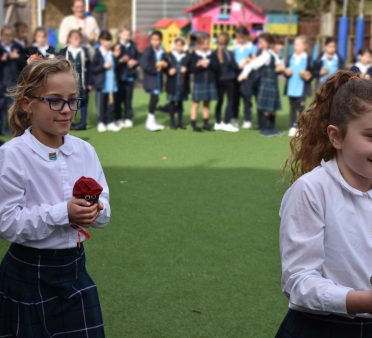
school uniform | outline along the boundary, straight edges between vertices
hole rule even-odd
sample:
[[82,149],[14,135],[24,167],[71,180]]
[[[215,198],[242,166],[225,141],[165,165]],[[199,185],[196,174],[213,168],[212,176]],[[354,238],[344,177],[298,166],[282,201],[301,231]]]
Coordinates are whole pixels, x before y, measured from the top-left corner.
[[306,71],[312,73],[312,64],[311,57],[305,52],[299,55],[294,54],[289,57],[286,64],[286,67],[291,69],[292,75],[287,78],[285,88],[285,95],[287,95],[289,99],[290,109],[290,123],[291,127],[296,127],[297,121],[297,116],[304,110],[305,106],[305,101],[307,97],[311,96],[311,80],[306,80],[302,78],[301,74]]
[[[194,83],[192,97],[193,102],[208,101],[217,100],[218,98],[216,87],[216,73],[218,66],[212,58],[212,51],[204,52],[197,50],[191,56],[191,61],[190,69],[194,76]],[[197,62],[204,59],[209,60],[209,66],[206,68],[197,66]]]
[[[243,98],[244,106],[244,121],[252,121],[252,97],[254,94],[254,90],[257,79],[256,72],[252,72],[248,78],[240,84],[237,80],[236,82],[236,86],[234,103],[233,112],[233,118],[238,119],[239,117],[240,99]],[[236,63],[239,67],[244,61],[256,55],[258,51],[256,46],[249,40],[246,44],[235,44],[233,48],[234,59]]]
[[[181,74],[181,70],[184,66],[187,70],[188,57],[187,53],[178,53],[174,51],[166,54],[165,57],[166,61],[168,64],[166,75],[166,88],[167,96],[169,103],[169,110],[171,123],[171,127],[176,128],[175,119],[176,112],[178,116],[178,122],[177,126],[183,129],[183,111],[184,113],[183,105],[183,101],[187,100],[189,92],[189,75],[187,71],[185,74]],[[176,75],[169,75],[169,69],[176,68]]]
[[[327,79],[330,76],[340,69],[344,68],[344,61],[342,57],[337,53],[336,53],[330,58],[324,53],[322,53],[314,63],[314,66],[313,75],[318,81],[318,85],[322,85]],[[327,68],[328,72],[324,75],[320,75],[320,73],[323,68]]]
[[261,67],[260,72],[260,80],[257,97],[257,109],[261,112],[275,114],[275,112],[281,109],[281,105],[279,92],[278,75],[276,71],[276,59],[274,53],[270,50],[266,51],[268,59],[268,62]]
[[144,74],[143,83],[145,91],[150,94],[149,111],[150,114],[154,115],[159,98],[159,96],[163,89],[163,74],[157,70],[156,66],[157,62],[164,60],[165,54],[165,50],[161,47],[156,50],[150,45],[144,52],[140,60],[140,65],[143,70]]
[[323,160],[320,166],[299,178],[289,189],[284,196],[280,210],[281,223],[280,228],[280,248],[282,264],[282,290],[289,299],[289,312],[282,324],[276,337],[281,338],[331,338],[372,337],[372,314],[359,313],[351,316],[347,313],[346,298],[350,290],[371,290],[372,263],[369,254],[372,248],[371,225],[370,220],[372,216],[372,190],[365,192],[355,189],[346,182],[339,169],[336,158],[327,162]]
[[359,62],[355,64],[349,69],[353,72],[359,74],[361,74],[363,77],[367,75],[371,78],[372,78],[372,67],[370,64],[366,65],[364,65]]
[[124,104],[124,119],[133,120],[133,110],[132,106],[134,85],[137,78],[137,70],[138,64],[135,66],[130,68],[126,62],[121,64],[120,59],[125,56],[138,62],[139,60],[139,54],[136,47],[135,42],[131,41],[126,42],[120,41],[120,55],[116,58],[117,66],[116,70],[118,82],[118,96],[116,113],[115,120],[120,120],[122,117],[122,104]]
[[[99,160],[93,147],[81,139],[68,135],[64,136],[64,144],[57,149],[50,148],[39,142],[27,128],[23,135],[12,139],[0,148],[0,237],[12,243],[0,266],[0,336],[29,338],[40,337],[75,337],[85,336],[104,337],[102,317],[97,290],[85,267],[85,257],[83,243],[77,248],[78,232],[69,225],[67,203],[72,197],[73,184],[83,175],[96,179],[103,188],[100,200],[104,207],[91,227],[102,228],[108,224],[110,218],[109,191]],[[80,233],[80,240],[84,242],[85,236]]]
[[[117,106],[116,102],[118,98],[118,88],[116,76],[116,61],[112,51],[107,51],[100,47],[101,48],[96,48],[92,63],[92,82],[97,92],[96,91],[97,106],[99,114],[99,122],[106,124],[113,122],[115,114],[115,110]],[[107,60],[111,62],[112,66],[110,69],[105,69],[104,65]]]
[[223,60],[221,63],[218,58],[218,52],[217,50],[212,53],[212,62],[219,65],[217,72],[217,86],[218,100],[216,105],[215,110],[216,123],[221,123],[221,119],[222,109],[223,104],[225,95],[227,96],[227,104],[225,110],[224,124],[229,124],[231,119],[235,101],[236,97],[236,79],[239,68],[235,61],[233,53],[224,48],[222,52],[223,54]]
[[91,84],[91,64],[89,54],[89,50],[85,47],[80,47],[76,49],[70,46],[66,46],[66,47],[60,50],[60,55],[64,57],[68,60],[73,64],[75,69],[79,76],[79,84],[80,96],[84,99],[80,108],[81,118],[79,122],[73,129],[86,129],[87,123],[88,108],[89,98],[89,90],[88,88]]
[[[10,98],[6,96],[7,89],[16,86],[18,76],[25,65],[26,64],[24,51],[22,47],[15,42],[13,42],[9,45],[5,45],[0,42],[0,134],[5,133],[5,119],[7,115],[8,106],[12,103]],[[9,54],[13,51],[17,51],[20,57],[16,59],[10,59]],[[6,60],[2,61],[4,54],[8,56]]]
[[41,47],[35,44],[33,46],[29,48],[27,54],[30,55],[39,55],[45,58],[47,58],[56,54],[56,51],[54,47],[52,46],[46,45]]

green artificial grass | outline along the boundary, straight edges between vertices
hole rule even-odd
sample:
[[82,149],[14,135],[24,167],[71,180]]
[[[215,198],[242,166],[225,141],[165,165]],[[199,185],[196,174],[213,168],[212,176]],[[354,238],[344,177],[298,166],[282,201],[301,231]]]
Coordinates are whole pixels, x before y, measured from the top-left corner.
[[[136,90],[134,100],[135,116],[135,128],[117,133],[98,134],[95,128],[96,118],[94,99],[90,104],[90,130],[72,133],[91,143],[97,150],[110,187],[112,218],[110,225],[105,230],[89,230],[93,237],[86,245],[88,268],[99,289],[107,337],[112,338],[234,337],[273,337],[287,309],[287,300],[280,292],[280,262],[278,242],[279,221],[278,212],[281,199],[286,187],[282,180],[282,165],[289,151],[287,136],[269,138],[261,137],[257,131],[241,131],[235,134],[216,132],[193,133],[191,129],[153,133],[145,131],[144,124],[148,97],[140,90]],[[283,98],[283,110],[279,115],[278,126],[286,131],[288,126],[287,101]],[[166,114],[158,113],[159,121],[168,123]],[[0,241],[2,255],[8,246],[6,242]],[[189,103],[184,117],[188,121]]]

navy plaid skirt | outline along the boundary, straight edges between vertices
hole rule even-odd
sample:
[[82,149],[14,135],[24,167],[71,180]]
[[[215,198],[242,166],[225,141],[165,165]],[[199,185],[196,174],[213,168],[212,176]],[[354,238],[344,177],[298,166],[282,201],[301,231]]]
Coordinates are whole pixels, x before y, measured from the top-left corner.
[[335,315],[318,315],[305,313],[293,310],[289,310],[281,325],[275,338],[367,338],[372,337],[372,319],[368,318],[363,318],[357,317],[352,319]]
[[273,113],[281,109],[281,105],[280,96],[277,79],[271,78],[262,78],[259,87],[257,97],[257,106],[258,110],[269,113]]
[[192,98],[194,102],[206,101],[217,100],[218,96],[215,83],[213,82],[206,82],[204,83],[194,83]]
[[91,338],[104,337],[103,321],[96,286],[86,271],[84,247],[60,250],[41,250],[29,248],[12,243],[0,266],[0,337],[43,338],[51,337],[76,338],[80,337]]

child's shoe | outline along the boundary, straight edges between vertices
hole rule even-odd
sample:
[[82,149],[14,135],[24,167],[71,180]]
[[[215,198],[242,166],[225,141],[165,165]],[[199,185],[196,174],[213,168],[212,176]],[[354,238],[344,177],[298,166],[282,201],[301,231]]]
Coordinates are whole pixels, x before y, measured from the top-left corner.
[[165,127],[161,125],[157,123],[157,122],[154,115],[149,113],[146,122],[145,127],[147,130],[155,132],[156,131],[162,131],[164,128]]
[[236,128],[239,128],[239,122],[237,118],[232,118],[230,122],[232,125],[233,126]]
[[97,131],[100,133],[105,132],[107,131],[107,127],[103,122],[99,122],[97,126]]
[[125,119],[124,124],[124,128],[127,129],[133,128],[133,121],[130,119]]
[[234,132],[234,133],[239,131],[239,129],[235,127],[230,123],[226,124],[227,123],[222,123],[221,126],[221,130],[227,132]]
[[121,128],[114,122],[112,122],[108,124],[107,127],[107,131],[113,132],[117,132],[121,130]]
[[219,123],[215,122],[214,125],[214,130],[217,131],[221,131],[222,129],[222,123]]
[[252,122],[250,121],[244,121],[242,127],[242,129],[246,129],[247,130],[252,129]]

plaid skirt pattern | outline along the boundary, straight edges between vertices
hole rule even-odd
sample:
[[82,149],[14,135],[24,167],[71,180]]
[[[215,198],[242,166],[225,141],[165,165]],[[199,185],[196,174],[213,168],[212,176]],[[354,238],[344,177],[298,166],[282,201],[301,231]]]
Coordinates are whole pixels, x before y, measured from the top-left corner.
[[192,98],[193,102],[206,101],[217,100],[218,96],[215,84],[214,82],[205,82],[203,83],[194,83]]
[[12,243],[0,266],[0,337],[43,338],[59,337],[66,338],[100,338],[104,337],[103,321],[96,286],[88,274],[85,267],[85,256],[83,247],[63,250],[41,250],[29,248]]
[[258,110],[265,112],[273,113],[281,109],[280,95],[278,85],[277,78],[270,77],[266,77],[261,79],[258,91],[257,98],[257,106]]
[[275,337],[276,338],[367,338],[372,337],[372,319],[356,318],[352,319],[334,315],[316,315],[299,312],[300,311],[289,310],[280,327]]

